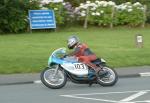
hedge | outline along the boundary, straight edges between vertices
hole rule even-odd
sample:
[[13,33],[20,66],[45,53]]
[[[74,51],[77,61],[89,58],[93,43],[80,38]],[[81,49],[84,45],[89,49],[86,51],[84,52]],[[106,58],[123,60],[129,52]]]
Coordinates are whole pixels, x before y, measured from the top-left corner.
[[[61,2],[55,3],[51,2],[48,0],[1,0],[0,3],[0,14],[1,12],[0,19],[0,33],[15,32],[13,33],[23,32],[27,31],[29,26],[28,21],[28,10],[39,9],[52,9],[55,11],[57,26],[64,26],[69,24],[74,25],[74,23],[83,24],[86,18],[87,18],[88,23],[91,25],[102,26],[110,26],[115,25],[113,26],[121,25],[125,25],[134,26],[132,27],[143,25],[146,19],[144,13],[144,4],[147,4],[147,18],[149,18],[149,7],[150,3],[146,0],[116,0],[108,1],[110,0],[105,1],[93,0],[85,1],[87,0],[65,0],[65,2]],[[87,7],[89,9],[88,18],[87,17]],[[149,21],[149,19],[146,20]],[[138,2],[135,1],[140,1]]]

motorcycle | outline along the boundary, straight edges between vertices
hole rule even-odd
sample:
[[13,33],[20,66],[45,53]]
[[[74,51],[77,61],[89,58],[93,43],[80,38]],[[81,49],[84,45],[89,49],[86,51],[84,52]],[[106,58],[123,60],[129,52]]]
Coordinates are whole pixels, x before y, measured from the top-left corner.
[[54,89],[58,89],[64,87],[68,79],[74,83],[83,84],[89,84],[90,87],[93,83],[99,84],[102,86],[111,86],[115,85],[118,79],[118,77],[117,73],[114,69],[110,68],[106,65],[106,61],[103,59],[98,59],[91,62],[95,64],[98,66],[104,71],[107,72],[103,75],[96,75],[95,71],[87,65],[83,63],[78,61],[77,58],[73,57],[65,56],[66,54],[66,48],[60,48],[56,50],[55,50],[50,56],[48,60],[48,67],[45,68],[41,73],[41,80],[44,85],[49,88]]

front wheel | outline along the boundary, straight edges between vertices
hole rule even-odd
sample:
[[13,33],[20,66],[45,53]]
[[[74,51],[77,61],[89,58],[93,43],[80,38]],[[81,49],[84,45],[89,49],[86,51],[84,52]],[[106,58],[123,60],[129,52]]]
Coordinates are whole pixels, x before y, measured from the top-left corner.
[[102,86],[111,86],[115,85],[118,80],[118,76],[116,71],[114,69],[107,67],[102,67],[104,68],[102,69],[108,73],[102,77],[100,76],[97,77],[97,81],[99,85],[100,84]]
[[64,87],[67,81],[67,77],[65,72],[63,70],[59,69],[58,70],[56,75],[54,75],[56,70],[55,68],[48,68],[50,67],[45,68],[41,73],[41,77],[40,75],[42,83],[47,87],[53,89],[58,89]]

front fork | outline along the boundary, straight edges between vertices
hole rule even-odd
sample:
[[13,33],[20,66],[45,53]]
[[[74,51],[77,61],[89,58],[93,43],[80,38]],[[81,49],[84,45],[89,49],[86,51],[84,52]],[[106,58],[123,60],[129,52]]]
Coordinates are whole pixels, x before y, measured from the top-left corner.
[[60,65],[56,65],[56,67],[53,77],[55,78],[58,72],[59,66]]

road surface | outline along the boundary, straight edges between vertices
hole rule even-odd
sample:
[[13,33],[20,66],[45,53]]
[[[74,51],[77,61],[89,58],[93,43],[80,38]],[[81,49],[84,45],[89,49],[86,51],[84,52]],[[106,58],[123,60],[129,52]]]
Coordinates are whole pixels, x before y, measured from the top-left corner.
[[84,84],[76,84],[69,82],[67,82],[67,84],[64,88],[60,89],[50,89],[46,87],[42,84],[30,84],[18,85],[14,85],[0,86],[0,103],[92,103],[90,102],[95,103],[150,103],[150,77],[143,77],[141,78],[129,78],[119,79],[118,83],[115,86],[111,87],[104,87],[100,86],[97,84],[92,85],[92,87],[88,87],[88,85]]

